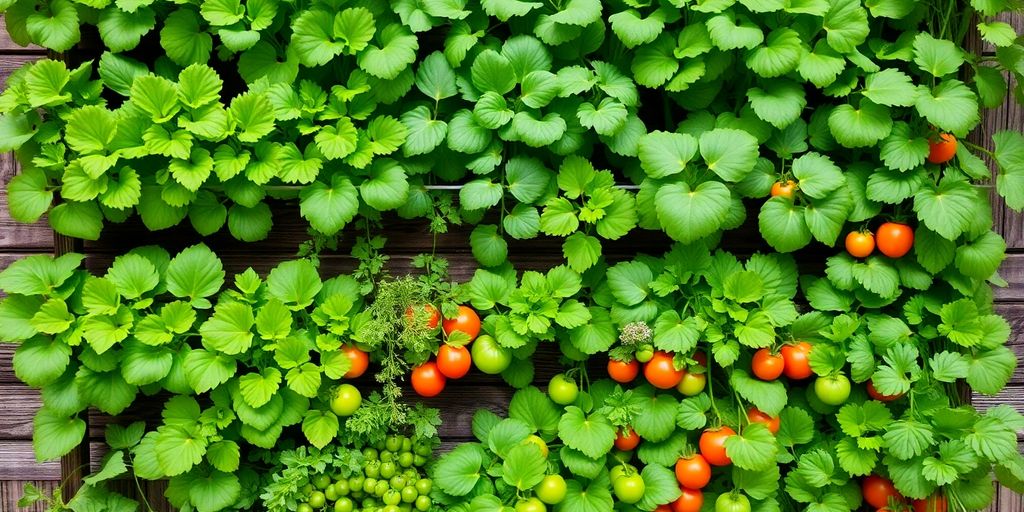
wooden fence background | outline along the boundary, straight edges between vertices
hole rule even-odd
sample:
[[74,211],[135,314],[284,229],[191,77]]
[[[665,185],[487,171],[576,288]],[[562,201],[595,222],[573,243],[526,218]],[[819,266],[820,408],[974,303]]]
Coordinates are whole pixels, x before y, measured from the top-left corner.
[[[61,461],[35,462],[31,440],[33,415],[40,404],[39,393],[17,381],[10,364],[14,346],[0,343],[0,512],[15,511],[24,484],[28,481],[45,490],[53,490],[62,479]],[[306,222],[299,217],[296,205],[280,204],[274,208],[274,228],[267,240],[251,244],[239,243],[223,233],[202,239],[224,260],[229,272],[241,271],[250,266],[263,273],[283,259],[294,256],[299,244],[306,239]],[[996,290],[997,311],[1008,319],[1013,328],[1010,343],[1016,353],[1024,358],[1024,216],[1010,210],[993,194],[994,227],[1006,240],[1009,252],[1000,272],[1010,285]],[[451,382],[439,400],[427,400],[428,404],[442,408],[444,423],[440,431],[446,446],[471,438],[470,422],[473,411],[482,405],[502,413],[512,393],[499,379],[475,372],[465,379]],[[33,254],[49,254],[55,250],[55,237],[44,219],[33,225],[20,224],[8,218],[6,184],[19,170],[13,154],[1,154],[0,165],[0,270],[15,260]],[[88,242],[76,248],[88,254],[87,265],[94,271],[102,272],[114,257],[137,245],[160,244],[173,252],[200,241],[189,226],[150,234],[137,220],[118,226],[107,226],[100,242]],[[424,222],[396,221],[388,224],[386,253],[392,256],[388,266],[395,275],[409,271],[412,256],[431,250],[431,237]],[[456,228],[437,239],[437,253],[450,259],[452,279],[463,282],[471,277],[476,265],[469,249],[467,229]],[[539,240],[510,245],[510,257],[519,269],[547,269],[561,261],[560,240]],[[1024,108],[1011,100],[1004,107],[988,113],[974,137],[976,143],[986,144],[992,133],[1005,129],[1024,130]],[[0,22],[0,88],[11,72],[23,64],[47,56],[41,48],[21,48],[12,42]],[[610,256],[626,257],[637,252],[661,254],[670,242],[663,236],[649,232],[633,234],[605,248]],[[980,408],[1008,402],[1024,413],[1024,368],[1021,364],[1005,392],[995,397],[975,395],[972,400]],[[103,453],[103,427],[112,420],[96,412],[89,416],[89,443],[77,454],[80,460],[95,467]],[[738,232],[753,236],[727,236],[722,245],[735,252],[750,253],[760,249],[755,212]],[[344,237],[338,251],[321,257],[324,276],[353,268],[353,260],[348,255],[352,237]],[[991,511],[1024,512],[1024,497],[1001,488]],[[115,421],[122,422],[159,417],[159,403],[139,403]],[[553,352],[537,356],[537,382],[544,382],[559,370]],[[144,487],[150,502],[163,511],[162,485],[157,483]],[[800,258],[803,269],[820,268],[822,259],[807,251]],[[1021,19],[1012,19],[1019,32],[1024,25]]]

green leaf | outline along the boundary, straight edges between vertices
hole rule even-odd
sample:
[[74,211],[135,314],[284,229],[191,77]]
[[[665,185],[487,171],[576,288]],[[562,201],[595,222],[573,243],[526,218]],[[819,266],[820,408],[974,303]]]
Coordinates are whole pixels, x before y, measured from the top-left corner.
[[888,168],[893,170],[908,171],[916,168],[924,164],[929,152],[928,140],[924,137],[912,134],[910,126],[903,122],[897,122],[889,136],[881,142],[881,157]]
[[526,111],[520,111],[513,117],[511,127],[516,136],[530,147],[538,148],[550,145],[562,138],[566,131],[566,121],[556,112],[549,113],[538,119],[536,115]]
[[956,248],[955,259],[957,269],[965,275],[979,279],[988,279],[997,271],[1001,263],[1005,258],[1006,244],[1002,237],[993,231],[987,231],[981,236]]
[[462,207],[468,210],[477,210],[489,208],[496,205],[501,201],[504,191],[501,185],[486,179],[479,179],[468,182],[464,185],[459,193],[460,202]]
[[206,392],[226,382],[236,373],[236,362],[234,358],[223,354],[217,354],[201,349],[190,350],[184,360],[184,371],[190,385],[197,393]]
[[711,41],[721,50],[730,50],[742,48],[750,50],[761,44],[764,40],[764,35],[761,28],[745,16],[737,16],[729,10],[707,20],[706,24]]
[[204,298],[218,292],[223,285],[225,273],[221,262],[213,252],[204,244],[198,244],[183,250],[170,261],[165,272],[168,292],[177,297],[189,299],[196,308],[205,309],[211,306],[209,301]]
[[497,18],[503,22],[508,21],[511,17],[523,16],[531,11],[544,5],[538,2],[526,2],[519,0],[481,0],[481,5],[486,13]]
[[236,136],[241,142],[255,142],[274,131],[274,112],[273,107],[266,94],[249,91],[232,99],[229,110],[230,117],[237,126],[239,132]]
[[943,178],[936,187],[922,187],[914,197],[914,210],[918,215],[920,219],[928,228],[949,240],[955,240],[960,234],[969,229],[975,210],[974,205],[979,198],[975,188],[965,181],[951,178]]
[[407,111],[401,115],[400,120],[407,128],[408,134],[403,146],[403,155],[410,156],[429,153],[443,142],[448,132],[448,126],[446,122],[434,118],[433,114],[427,106],[422,105]]
[[832,161],[829,157],[814,152],[810,152],[801,156],[792,162],[793,175],[799,180],[798,184],[800,189],[809,196],[816,199],[824,198],[833,191],[845,185],[845,178],[841,170]]
[[189,500],[195,505],[196,512],[214,512],[229,507],[237,501],[242,491],[238,476],[234,474],[211,469],[207,475],[202,472],[194,472],[190,474],[188,489]]
[[865,99],[861,101],[858,109],[849,104],[839,105],[832,110],[828,117],[828,126],[835,140],[845,147],[851,148],[873,146],[889,135],[893,124],[888,107],[880,105]]
[[665,15],[660,11],[655,11],[645,18],[642,18],[640,13],[634,9],[628,9],[611,15],[608,20],[615,35],[624,43],[627,48],[631,48],[654,41],[664,29]]
[[195,11],[187,8],[182,8],[173,11],[163,22],[163,27],[160,31],[160,43],[169,58],[177,64],[184,67],[193,64],[204,64],[208,62],[213,48],[212,36],[200,28],[199,17]]
[[434,478],[439,488],[452,496],[464,496],[470,493],[480,479],[485,453],[478,443],[465,443],[459,445],[450,452],[439,459],[435,468]]
[[656,131],[645,135],[639,139],[638,154],[641,165],[649,177],[656,178],[663,178],[683,171],[696,154],[698,148],[696,139],[691,135]]
[[761,234],[772,247],[781,252],[791,252],[805,246],[810,242],[812,234],[808,227],[804,212],[804,207],[796,205],[789,199],[780,196],[771,199],[762,206],[758,219]]
[[655,200],[655,208],[660,222],[669,236],[675,240],[686,243],[697,240],[718,231],[729,213],[731,193],[725,185],[719,182],[711,181],[702,183],[692,190],[687,183],[677,183],[665,185],[658,190]]
[[409,183],[405,171],[399,163],[390,159],[384,159],[375,161],[371,168],[369,178],[359,185],[360,194],[363,200],[370,206],[378,210],[384,211],[400,207],[405,203],[409,192]]
[[239,390],[245,403],[254,408],[260,408],[271,400],[279,388],[282,377],[280,371],[275,368],[268,368],[260,373],[250,373],[239,377]]
[[84,421],[76,416],[69,417],[50,410],[43,406],[35,415],[33,421],[33,446],[37,461],[42,461],[54,459],[66,454],[79,445],[85,435],[86,425]]
[[728,437],[725,442],[726,453],[731,458],[734,465],[743,469],[754,470],[765,470],[775,464],[775,457],[778,447],[775,438],[764,424],[758,423],[751,423],[745,428],[742,434]]
[[338,434],[339,426],[338,417],[330,411],[308,410],[302,423],[302,431],[313,446],[322,449],[333,441]]
[[394,79],[415,60],[417,51],[419,47],[417,37],[410,32],[407,28],[399,24],[394,23],[385,27],[378,33],[377,38],[380,46],[371,44],[357,56],[359,67],[371,75],[386,80]]
[[561,415],[558,408],[545,393],[532,386],[516,392],[509,405],[509,417],[525,421],[533,430],[538,432],[543,436],[552,436],[556,433]]
[[117,127],[117,119],[114,113],[98,105],[90,105],[74,110],[68,119],[65,137],[68,145],[75,151],[86,154],[95,153],[105,153],[116,135]]
[[563,254],[570,268],[578,272],[583,272],[590,268],[597,263],[601,255],[601,243],[597,238],[587,235],[581,232],[575,232],[567,238],[563,244]]
[[55,106],[65,104],[71,100],[71,94],[64,91],[70,80],[70,73],[63,62],[47,59],[39,61],[27,69],[27,75],[25,79],[25,88],[29,103],[33,107]]
[[966,380],[973,390],[983,394],[994,395],[998,393],[1006,386],[1013,374],[1016,364],[1016,357],[1010,349],[1004,346],[1000,346],[990,350],[968,355],[969,368]]
[[651,88],[660,87],[673,77],[679,68],[679,62],[674,54],[675,44],[673,38],[662,35],[654,43],[644,46],[637,50],[631,64],[631,70],[635,81],[639,84]]
[[739,182],[754,168],[759,152],[757,139],[748,132],[740,130],[716,128],[716,129],[702,133],[699,140],[700,153],[708,168],[724,180],[730,182]]
[[883,436],[892,455],[902,460],[907,460],[919,455],[934,443],[933,431],[930,426],[915,420],[899,420],[889,424]]
[[788,398],[785,387],[782,383],[777,381],[767,382],[753,378],[745,371],[740,369],[734,369],[730,375],[729,380],[730,384],[737,393],[746,400],[753,404],[759,410],[771,416],[778,417],[787,403]]
[[74,274],[84,259],[84,254],[70,253],[59,257],[55,257],[44,255],[36,255],[28,256],[13,262],[0,272],[0,287],[6,294],[37,295],[47,295],[51,294]]
[[266,280],[268,293],[286,305],[291,310],[296,311],[305,308],[311,304],[323,286],[318,273],[316,266],[307,259],[300,259],[282,262],[270,272]]
[[603,414],[597,413],[587,415],[578,407],[569,405],[558,423],[559,436],[568,447],[578,450],[589,457],[596,458],[607,453],[611,450],[615,436],[615,429]]
[[481,265],[487,267],[500,265],[507,260],[508,254],[508,245],[506,241],[498,232],[497,226],[493,225],[478,225],[470,235],[470,243],[473,255]]
[[135,342],[125,343],[125,348],[122,354],[121,372],[126,383],[140,386],[155,383],[166,377],[171,370],[174,363],[174,354],[171,350],[164,347],[153,347]]
[[633,418],[632,428],[644,439],[651,442],[659,442],[668,438],[675,430],[675,419],[679,404],[673,396],[662,394],[646,396],[637,402],[643,406],[640,413]]
[[98,240],[103,227],[103,216],[96,203],[92,202],[83,203],[79,202],[65,202],[54,207],[49,213],[50,226],[57,232],[68,236],[90,240]]
[[964,83],[954,79],[946,79],[933,88],[929,88],[924,85],[918,85],[919,91],[915,105],[917,110],[922,116],[939,129],[953,133],[959,136],[964,136],[980,122],[980,116],[977,96]]
[[483,126],[470,110],[464,109],[457,112],[448,124],[447,137],[447,144],[450,149],[463,153],[473,154],[485,151],[492,142],[492,132]]
[[514,445],[504,457],[502,468],[502,479],[508,484],[522,491],[530,489],[539,484],[544,477],[547,466],[545,458],[538,446],[531,443]]
[[894,68],[888,68],[879,72],[868,75],[865,80],[864,90],[862,92],[863,96],[880,105],[897,106],[910,106],[914,105],[918,92],[909,76]]
[[634,306],[646,299],[649,293],[649,284],[654,278],[650,268],[644,263],[636,261],[618,263],[607,271],[607,282],[612,293],[618,301],[627,306]]
[[747,90],[747,96],[754,111],[759,118],[780,129],[784,128],[798,119],[807,104],[807,100],[800,85],[787,79],[780,78],[763,82],[764,88],[754,87]]
[[332,176],[330,186],[320,181],[316,181],[303,187],[299,194],[300,200],[300,212],[303,218],[307,219],[312,227],[323,234],[330,235],[338,232],[353,219],[358,211],[359,201],[357,189],[348,178],[337,174]]
[[239,302],[218,303],[214,310],[214,314],[200,327],[199,331],[206,346],[215,350],[231,355],[240,354],[247,351],[250,347],[254,336],[252,330],[255,323],[252,309],[249,305]]
[[56,52],[62,52],[71,48],[79,41],[80,35],[79,27],[80,23],[75,3],[65,0],[50,0],[44,3],[35,4],[24,21],[25,30],[33,42]]
[[66,343],[58,340],[51,340],[44,337],[36,337],[24,342],[14,351],[13,364],[14,373],[20,380],[33,387],[42,387],[57,381],[64,373],[70,361],[71,349]]
[[653,509],[660,505],[674,501],[680,496],[680,488],[673,471],[663,466],[652,464],[648,464],[642,469],[641,476],[645,484],[643,497],[637,505],[642,509]]
[[862,6],[860,0],[836,0],[831,2],[831,7],[824,16],[823,27],[826,31],[828,44],[836,51],[842,53],[849,53],[855,50],[857,46],[864,42],[870,31],[867,18],[867,12]]
[[759,76],[768,78],[782,76],[796,69],[803,53],[800,36],[797,32],[789,28],[778,28],[769,33],[764,44],[749,52],[746,59],[747,66]]
[[48,188],[49,183],[45,173],[42,169],[28,167],[11,179],[7,186],[8,202],[8,207],[11,217],[18,222],[27,223],[35,223],[50,207],[54,198],[54,192]]
[[963,52],[951,41],[943,39],[937,39],[927,32],[921,32],[915,37],[913,45],[914,53],[914,61],[920,68],[936,77],[943,77],[957,72],[964,62]]

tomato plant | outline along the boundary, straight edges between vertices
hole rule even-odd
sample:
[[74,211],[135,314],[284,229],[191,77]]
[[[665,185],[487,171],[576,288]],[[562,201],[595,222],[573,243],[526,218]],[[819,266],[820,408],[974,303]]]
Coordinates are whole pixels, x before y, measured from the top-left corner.
[[879,508],[888,506],[892,503],[902,502],[904,497],[896,490],[891,481],[883,477],[876,475],[869,475],[863,479],[861,484],[863,497],[866,502],[875,508]]
[[695,454],[691,456],[680,458],[676,463],[675,468],[675,472],[677,480],[682,487],[690,489],[702,489],[710,482],[711,476],[711,468],[706,459],[700,454]]
[[716,466],[727,466],[732,462],[726,451],[725,445],[725,441],[729,438],[736,435],[736,432],[728,426],[723,426],[706,430],[700,435],[699,444],[700,453],[709,464]]
[[437,355],[436,362],[439,372],[445,377],[453,379],[458,379],[464,377],[470,370],[472,363],[470,352],[466,347],[442,344]]
[[657,351],[649,361],[645,363],[643,369],[646,380],[652,385],[660,389],[669,389],[678,385],[683,378],[685,371],[676,369],[673,361],[674,355],[661,351]]
[[949,133],[940,133],[936,140],[929,140],[929,150],[927,158],[928,161],[935,164],[942,164],[951,160],[956,155],[958,143],[956,137]]
[[442,328],[446,336],[452,336],[455,331],[464,333],[470,341],[475,340],[480,332],[480,319],[475,310],[465,305],[458,306],[456,317],[442,319]]
[[498,344],[492,336],[484,335],[477,338],[471,347],[471,356],[473,364],[482,372],[488,374],[499,374],[510,366],[512,359],[512,354],[505,348]]
[[762,380],[769,381],[773,381],[783,374],[785,362],[782,355],[773,353],[769,348],[763,348],[755,352],[752,360],[751,369],[755,376]]
[[579,394],[579,388],[576,382],[564,374],[557,374],[549,381],[548,390],[548,394],[555,403],[561,405],[569,405],[576,401]]
[[633,381],[639,373],[640,369],[640,364],[637,360],[633,360],[626,362],[613,359],[609,359],[607,366],[607,370],[610,377],[614,380],[621,383],[628,383]]
[[703,505],[704,500],[702,491],[698,489],[682,488],[679,497],[671,505],[671,512],[699,512]]
[[635,431],[627,427],[618,431],[615,438],[614,443],[615,448],[619,450],[627,451],[635,449],[639,444],[641,440],[640,436]]
[[802,380],[808,378],[813,375],[810,365],[809,355],[812,349],[812,345],[802,341],[795,344],[789,344],[785,345],[781,348],[780,352],[784,360],[783,372],[788,378],[796,380]]
[[438,395],[443,391],[447,379],[440,371],[437,364],[431,360],[419,366],[413,368],[411,376],[412,387],[420,396],[431,397]]
[[750,423],[761,423],[767,426],[768,430],[773,434],[777,433],[781,425],[780,417],[773,417],[764,413],[753,407],[747,410],[747,418]]
[[871,255],[875,248],[875,239],[873,234],[869,231],[852,231],[845,237],[845,248],[850,255],[859,258],[865,258]]
[[895,222],[886,222],[878,228],[876,236],[876,241],[879,251],[891,258],[900,258],[907,254],[913,246],[914,240],[914,233],[910,226]]

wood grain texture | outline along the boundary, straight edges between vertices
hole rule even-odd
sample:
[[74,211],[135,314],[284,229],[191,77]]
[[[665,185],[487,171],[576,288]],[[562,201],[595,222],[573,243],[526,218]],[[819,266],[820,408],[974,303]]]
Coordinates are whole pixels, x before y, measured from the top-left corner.
[[18,508],[17,503],[23,494],[24,485],[28,483],[32,484],[45,494],[49,495],[60,483],[56,481],[38,480],[29,482],[21,481],[0,481],[0,511],[9,512],[17,511],[22,512],[43,512],[47,509],[44,504],[38,503],[26,508]]
[[61,474],[59,461],[36,462],[31,440],[2,440],[0,444],[0,470],[0,481],[7,480],[19,480],[23,481],[42,480],[60,480]]

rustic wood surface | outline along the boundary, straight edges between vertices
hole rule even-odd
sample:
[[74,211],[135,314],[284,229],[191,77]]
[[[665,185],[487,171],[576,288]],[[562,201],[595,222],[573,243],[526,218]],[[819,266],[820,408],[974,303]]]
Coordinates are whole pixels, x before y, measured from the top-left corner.
[[[299,217],[295,203],[275,203],[275,226],[268,241],[241,245],[223,232],[210,237],[198,238],[187,225],[156,233],[147,232],[137,220],[107,228],[100,242],[85,242],[88,268],[101,273],[115,256],[137,245],[160,244],[174,251],[203,240],[222,256],[229,271],[238,272],[249,266],[265,273],[279,261],[294,255],[300,243],[308,239],[306,222]],[[11,367],[12,345],[0,345],[0,512],[14,511],[25,482],[51,492],[63,478],[60,461],[36,462],[31,441],[32,417],[40,403],[38,392],[19,383]],[[1009,320],[1013,329],[1010,344],[1016,353],[1024,355],[1024,215],[1008,210],[993,193],[993,222],[1008,243],[1008,256],[999,273],[1010,285],[996,289],[997,311]],[[427,400],[428,404],[443,408],[443,449],[470,437],[470,415],[481,406],[502,413],[512,392],[499,378],[474,374],[468,379],[451,383],[440,399]],[[0,155],[0,182],[5,186],[0,195],[0,270],[25,255],[50,253],[59,247],[45,219],[29,226],[12,221],[7,214],[6,183],[17,173],[17,165],[11,153]],[[388,219],[386,252],[393,257],[388,266],[396,275],[410,271],[411,256],[429,250],[432,241],[424,223]],[[130,410],[115,419],[95,411],[89,415],[89,439],[82,458],[95,468],[106,450],[102,441],[103,427],[110,423],[157,419],[161,401],[159,397],[142,397]],[[561,262],[560,239],[546,239],[510,244],[510,257],[519,269],[544,269]],[[463,281],[471,277],[476,265],[468,249],[468,229],[458,228],[437,238],[438,253],[450,259],[453,280]],[[1003,129],[1024,129],[1024,108],[1012,101],[988,114],[972,140],[987,145],[992,134]],[[640,252],[659,254],[669,246],[663,234],[637,232],[620,241],[606,245],[605,252],[616,259]],[[0,23],[0,85],[17,66],[46,55],[42,49],[17,47]],[[979,408],[1007,403],[1024,412],[1024,365],[1019,365],[1009,387],[995,397],[973,395],[973,401]],[[322,257],[325,275],[352,269],[354,262],[347,254],[355,234],[345,232],[338,252]],[[537,383],[544,382],[559,370],[553,348],[548,346],[537,355]],[[991,511],[1024,512],[1024,497],[1001,488]],[[722,246],[739,253],[752,253],[763,247],[758,236],[733,236],[724,239]],[[143,482],[142,490],[157,511],[171,510],[162,498],[164,482]],[[812,250],[799,258],[803,271],[814,271],[822,268],[822,258]],[[139,495],[133,482],[123,481],[114,484],[127,495]],[[741,233],[756,233],[756,218],[751,214]],[[64,476],[76,463],[66,458]],[[594,373],[603,373],[600,363],[594,362]],[[1019,27],[1024,24],[1019,17],[1009,20]],[[971,44],[977,48],[982,44],[976,39]]]

